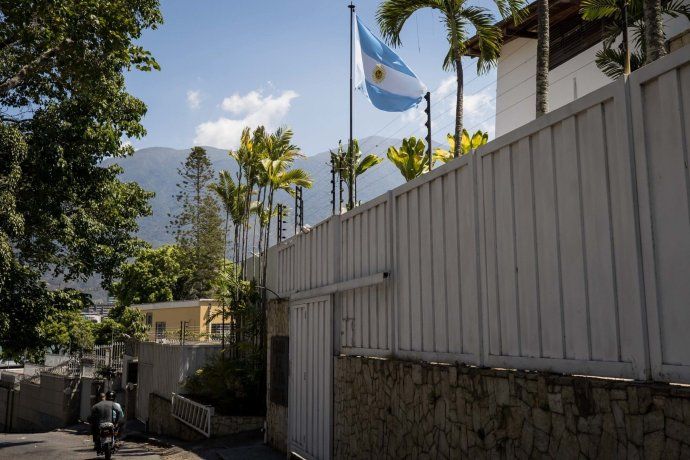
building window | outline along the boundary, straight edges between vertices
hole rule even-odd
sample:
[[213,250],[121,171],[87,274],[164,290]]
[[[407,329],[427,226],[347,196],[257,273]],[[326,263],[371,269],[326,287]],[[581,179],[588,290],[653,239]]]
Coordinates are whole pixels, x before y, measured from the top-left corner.
[[164,322],[156,322],[155,325],[155,334],[157,339],[161,339],[164,338],[166,330],[166,323]]
[[[211,324],[211,337],[215,339],[220,339],[223,333],[222,328],[223,324],[221,323],[213,323],[215,324]],[[231,329],[230,324],[226,323],[225,326],[225,334],[226,338],[231,336]]]
[[153,321],[152,313],[147,313],[146,316],[146,325],[148,330],[150,330],[152,326]]

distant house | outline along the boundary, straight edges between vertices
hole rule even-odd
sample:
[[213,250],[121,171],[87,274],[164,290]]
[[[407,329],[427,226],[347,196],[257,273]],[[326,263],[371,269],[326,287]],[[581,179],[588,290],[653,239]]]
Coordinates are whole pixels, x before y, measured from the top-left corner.
[[[180,331],[184,329],[186,338],[205,340],[209,338],[217,338],[221,337],[222,321],[220,313],[221,309],[220,303],[213,299],[199,299],[132,305],[145,314],[150,338],[161,341],[174,341],[180,337]],[[226,322],[226,335],[228,327]]]
[[[551,0],[550,5],[550,70],[549,109],[553,110],[566,104],[611,82],[595,65],[595,53],[602,48],[603,23],[599,21],[585,21],[581,19],[579,0]],[[535,80],[537,39],[537,13],[536,2],[528,6],[528,17],[516,27],[510,18],[497,23],[503,34],[503,45],[497,68],[495,136],[499,136],[527,123],[535,118]],[[680,17],[675,19],[668,18],[665,22],[666,35],[669,39],[669,50],[674,50],[690,42],[688,31],[690,24],[686,18]],[[468,41],[468,55],[473,56],[479,55],[477,36]]]

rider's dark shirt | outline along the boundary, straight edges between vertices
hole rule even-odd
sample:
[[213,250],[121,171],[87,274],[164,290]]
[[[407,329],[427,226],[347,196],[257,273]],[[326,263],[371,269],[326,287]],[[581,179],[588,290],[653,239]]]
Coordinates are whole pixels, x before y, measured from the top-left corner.
[[91,411],[91,420],[99,423],[106,422],[111,422],[115,423],[120,421],[125,417],[119,405],[111,401],[104,400],[94,405]]

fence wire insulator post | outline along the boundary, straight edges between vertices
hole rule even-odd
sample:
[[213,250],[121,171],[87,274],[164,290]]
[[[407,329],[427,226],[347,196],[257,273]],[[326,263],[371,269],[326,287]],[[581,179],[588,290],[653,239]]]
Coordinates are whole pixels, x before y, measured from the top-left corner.
[[299,225],[300,231],[304,226],[304,210],[303,193],[303,189],[300,185],[299,190]]
[[284,238],[284,225],[287,222],[283,220],[285,216],[285,206],[281,204],[278,204],[277,209],[277,214],[278,212],[277,218],[278,222],[277,229],[277,242],[280,243]]
[[427,116],[427,120],[425,123],[427,130],[427,134],[426,138],[427,144],[427,150],[429,165],[429,172],[432,168],[432,154],[431,121],[431,93],[427,92],[424,97],[427,103],[427,106],[424,111]]
[[331,196],[332,212],[333,216],[336,212],[336,187],[335,185],[336,179],[335,162],[332,154],[331,155],[330,163],[331,169]]

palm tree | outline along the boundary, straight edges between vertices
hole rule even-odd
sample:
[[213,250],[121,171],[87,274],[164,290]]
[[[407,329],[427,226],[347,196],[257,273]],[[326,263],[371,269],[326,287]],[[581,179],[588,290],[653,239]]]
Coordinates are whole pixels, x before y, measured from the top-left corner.
[[[344,181],[348,188],[354,188],[353,192],[354,196],[354,203],[357,203],[356,188],[357,178],[371,168],[381,163],[384,159],[374,154],[369,154],[363,157],[357,139],[353,139],[352,157],[349,157],[348,152],[343,148],[341,140],[339,142],[337,151],[330,151],[331,157],[331,161],[340,178]],[[354,163],[354,169],[350,166]],[[348,210],[351,209],[348,202]],[[352,171],[354,176],[350,173]]]
[[[637,70],[648,62],[649,50],[646,39],[646,25],[644,15],[644,0],[627,0],[626,6],[627,20],[624,16],[619,0],[581,0],[581,13],[584,20],[594,20],[605,19],[609,21],[604,30],[603,48],[597,52],[595,60],[597,67],[608,76],[614,79],[626,74],[626,50],[623,42],[618,46],[616,46],[618,39],[628,29],[623,25],[627,23],[632,32],[632,49],[629,50],[630,54],[629,63],[631,71]],[[684,16],[690,20],[690,6],[681,0],[670,0],[662,2],[662,14],[673,18]]]
[[[268,243],[272,219],[270,219],[274,212],[274,193],[280,189],[291,193],[294,186],[309,188],[313,184],[308,174],[303,169],[290,169],[296,158],[303,157],[298,147],[292,144],[293,131],[289,129],[278,128],[275,133],[265,135],[261,141],[266,156],[261,161],[261,173],[264,179],[263,205],[268,207],[264,211],[268,213],[269,218],[265,225],[262,224],[262,231],[260,237],[260,247],[263,247],[262,242]],[[262,260],[261,281],[265,284],[267,264],[267,256]]]
[[224,170],[219,173],[218,182],[211,184],[210,188],[216,194],[220,201],[225,212],[225,244],[224,259],[227,259],[228,228],[231,221],[235,230],[234,241],[234,246],[236,250],[238,235],[238,230],[244,218],[247,186],[242,184],[236,185],[229,171]]
[[389,147],[387,153],[388,158],[398,169],[407,182],[429,171],[429,157],[426,153],[426,149],[425,144],[422,139],[418,139],[413,137],[403,139],[400,149],[397,149],[393,146]]
[[550,35],[549,0],[537,0],[538,21],[537,42],[536,84],[536,116],[538,117],[548,112],[549,65],[550,53],[550,44],[549,46]]
[[[463,129],[460,146],[461,155],[467,154],[488,142],[488,132],[484,132],[480,130],[476,131],[471,137],[467,130]],[[439,161],[446,163],[454,158],[455,144],[455,137],[448,133],[447,138],[449,146],[449,150],[438,148],[434,151],[433,161]]]
[[664,43],[665,39],[662,16],[663,12],[662,0],[643,0],[644,36],[644,41],[647,46],[645,60],[645,64],[650,63],[666,54],[666,51]]
[[[460,138],[463,127],[463,72],[461,60],[466,51],[465,42],[467,38],[468,26],[472,26],[476,31],[480,53],[477,65],[477,72],[485,73],[497,62],[500,52],[502,38],[501,31],[494,25],[495,19],[490,10],[481,6],[467,4],[470,0],[384,0],[377,12],[377,18],[383,37],[393,46],[401,45],[400,35],[404,24],[416,11],[426,8],[435,9],[441,13],[449,44],[449,49],[442,66],[446,70],[455,69],[457,84],[455,133],[456,138]],[[522,16],[523,0],[494,0],[502,17],[512,16],[517,23]],[[459,145],[456,144],[455,157],[460,155]]]

